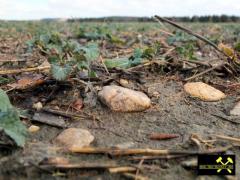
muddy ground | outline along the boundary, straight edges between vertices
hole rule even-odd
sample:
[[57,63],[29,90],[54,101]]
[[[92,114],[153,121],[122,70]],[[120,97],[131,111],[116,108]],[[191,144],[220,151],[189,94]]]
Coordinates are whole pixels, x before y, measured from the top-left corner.
[[[101,122],[95,121],[91,119],[85,119],[72,121],[68,120],[68,127],[77,127],[87,129],[94,135],[95,139],[92,146],[97,147],[113,147],[119,144],[128,143],[132,143],[131,148],[173,149],[182,150],[190,149],[195,151],[199,148],[189,140],[191,134],[196,134],[204,139],[212,139],[214,134],[221,134],[236,137],[240,136],[239,128],[240,124],[240,120],[236,118],[226,115],[234,104],[237,97],[232,95],[219,102],[205,102],[189,97],[183,90],[183,83],[173,76],[167,77],[160,75],[146,77],[147,83],[143,85],[148,89],[148,94],[151,98],[152,102],[152,107],[145,112],[135,113],[119,113],[113,112],[103,105],[98,101],[95,107],[89,107],[86,104],[83,110],[89,114],[94,114]],[[63,179],[67,178],[96,179],[124,179],[124,176],[111,174],[106,171],[81,171],[77,170],[65,171],[63,169],[64,174],[57,176],[57,173],[47,172],[36,167],[32,164],[36,165],[45,158],[50,157],[58,156],[70,158],[74,162],[97,162],[101,164],[106,161],[115,161],[121,164],[130,165],[133,163],[125,157],[112,158],[105,155],[85,155],[64,153],[56,151],[52,147],[51,142],[63,129],[33,122],[31,123],[40,126],[40,131],[31,135],[24,150],[8,151],[10,150],[1,151],[1,159],[0,164],[1,168],[1,179]],[[199,178],[208,179],[208,177],[198,177],[194,169],[186,169],[179,164],[183,161],[197,157],[186,157],[168,160],[164,159],[143,162],[151,169],[145,169],[140,174],[151,179],[194,179]],[[150,140],[147,136],[154,132],[176,134],[181,136],[172,140],[158,141]],[[227,152],[236,154],[238,162],[240,153],[239,148],[235,148]],[[61,91],[57,97],[62,100],[65,95]],[[211,179],[224,179],[224,177],[217,177],[211,176]],[[30,99],[27,98],[23,100],[22,105]],[[237,169],[239,169],[240,164],[237,163]],[[239,173],[237,170],[237,177],[240,177]],[[225,120],[229,118],[232,122]],[[71,93],[70,89],[67,93]]]

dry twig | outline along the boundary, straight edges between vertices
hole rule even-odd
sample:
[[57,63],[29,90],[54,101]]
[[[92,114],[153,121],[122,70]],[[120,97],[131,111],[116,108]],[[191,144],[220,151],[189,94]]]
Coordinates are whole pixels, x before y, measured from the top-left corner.
[[2,70],[0,71],[0,75],[15,74],[16,74],[20,73],[25,72],[40,71],[48,69],[50,69],[50,66],[45,66],[43,67],[26,68],[20,69],[6,70]]
[[217,135],[215,136],[219,139],[231,141],[231,142],[236,143],[240,145],[240,139],[239,138],[235,138],[227,136],[221,135]]
[[168,155],[191,155],[206,154],[215,153],[224,152],[231,148],[233,146],[225,146],[227,147],[223,147],[212,149],[201,151],[182,151],[162,149],[123,149],[103,148],[96,148],[88,147],[82,148],[74,147],[69,149],[70,151],[74,153],[91,154],[108,154],[113,156],[140,155],[153,155],[151,156]]
[[134,167],[124,166],[122,167],[116,167],[110,168],[108,169],[110,173],[117,173],[130,172],[134,172],[138,169]]

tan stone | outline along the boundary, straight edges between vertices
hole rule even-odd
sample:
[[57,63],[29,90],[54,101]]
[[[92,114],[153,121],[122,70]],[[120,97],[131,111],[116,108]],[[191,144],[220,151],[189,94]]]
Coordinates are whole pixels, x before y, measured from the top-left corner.
[[151,100],[143,93],[138,91],[136,91],[118,86],[114,85],[110,86],[107,86],[103,87],[102,91],[100,91],[98,95],[99,95],[100,100],[105,104],[112,110],[114,111],[125,112],[134,112],[141,111],[145,110],[149,108],[151,104]]
[[94,136],[87,130],[78,128],[68,128],[58,135],[55,140],[56,143],[69,149],[76,148],[80,148],[89,146],[92,141],[94,140]]
[[34,133],[38,131],[39,131],[40,127],[35,125],[31,125],[28,129],[28,130],[30,133]]
[[42,103],[40,102],[36,102],[38,103],[33,104],[33,108],[37,110],[38,111],[40,111],[43,107]]
[[226,97],[226,95],[224,93],[217,89],[202,82],[193,82],[191,83],[186,83],[184,86],[185,91],[193,97],[196,97],[204,101],[218,101]]

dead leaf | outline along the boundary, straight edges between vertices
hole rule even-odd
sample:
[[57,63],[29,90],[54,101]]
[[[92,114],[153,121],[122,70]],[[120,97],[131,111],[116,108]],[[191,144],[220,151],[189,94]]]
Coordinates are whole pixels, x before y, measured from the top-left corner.
[[224,53],[230,57],[231,57],[232,60],[236,61],[237,59],[236,54],[232,48],[222,43],[221,42],[218,46],[218,48],[224,52]]
[[71,106],[72,108],[78,111],[80,111],[81,110],[83,106],[83,102],[81,98],[79,98],[73,102]]
[[35,78],[25,77],[19,80],[15,83],[11,84],[8,84],[8,86],[15,89],[19,89],[22,90],[34,87],[38,85],[40,85],[44,83],[44,80],[41,78]]

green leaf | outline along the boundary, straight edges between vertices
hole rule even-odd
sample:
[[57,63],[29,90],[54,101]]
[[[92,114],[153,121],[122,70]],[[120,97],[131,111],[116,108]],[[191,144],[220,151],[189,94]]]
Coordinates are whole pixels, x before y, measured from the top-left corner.
[[89,71],[88,75],[89,73],[89,77],[96,78],[94,77],[98,77],[97,76],[96,72],[92,71]]
[[88,62],[82,61],[78,63],[77,62],[77,66],[78,70],[87,69],[88,69],[89,65],[86,63]]
[[136,58],[142,58],[143,52],[140,48],[136,48],[134,51],[133,57]]
[[70,75],[72,67],[71,69],[71,66],[67,65],[67,64],[63,66],[52,64],[51,66],[51,70],[54,78],[59,81],[63,81],[64,80]]
[[0,90],[0,130],[3,130],[17,145],[22,147],[24,146],[27,134],[27,130],[20,120],[17,111],[12,106],[6,93],[1,89]]
[[126,43],[121,39],[116,36],[115,36],[111,34],[106,34],[107,39],[112,43],[114,44],[118,44],[122,45]]
[[140,48],[136,48],[134,51],[133,57],[131,58],[129,59],[131,59],[130,64],[130,66],[135,66],[141,64],[142,60],[143,52]]
[[99,49],[97,44],[95,43],[89,43],[87,46],[82,48],[82,49],[85,53],[85,58],[86,56],[87,61],[92,61],[96,60],[99,56],[100,52],[99,54]]
[[1,89],[0,90],[0,112],[5,112],[9,110],[7,109],[12,109],[13,108],[6,93]]
[[237,44],[236,42],[234,49],[239,52],[240,52],[240,42],[238,42]]
[[58,56],[57,55],[53,55],[48,57],[48,62],[51,64],[56,64],[60,61]]
[[153,48],[151,47],[147,47],[149,48],[144,49],[142,57],[149,59],[151,59],[155,56],[156,52],[157,51]]
[[41,36],[40,34],[39,40],[45,45],[47,45],[48,44],[50,40],[50,36],[47,34],[42,34]]
[[105,64],[107,68],[112,68],[117,67],[126,69],[127,68],[131,67],[131,65],[129,59],[125,57],[121,58],[109,59],[107,59],[104,61],[104,65]]

